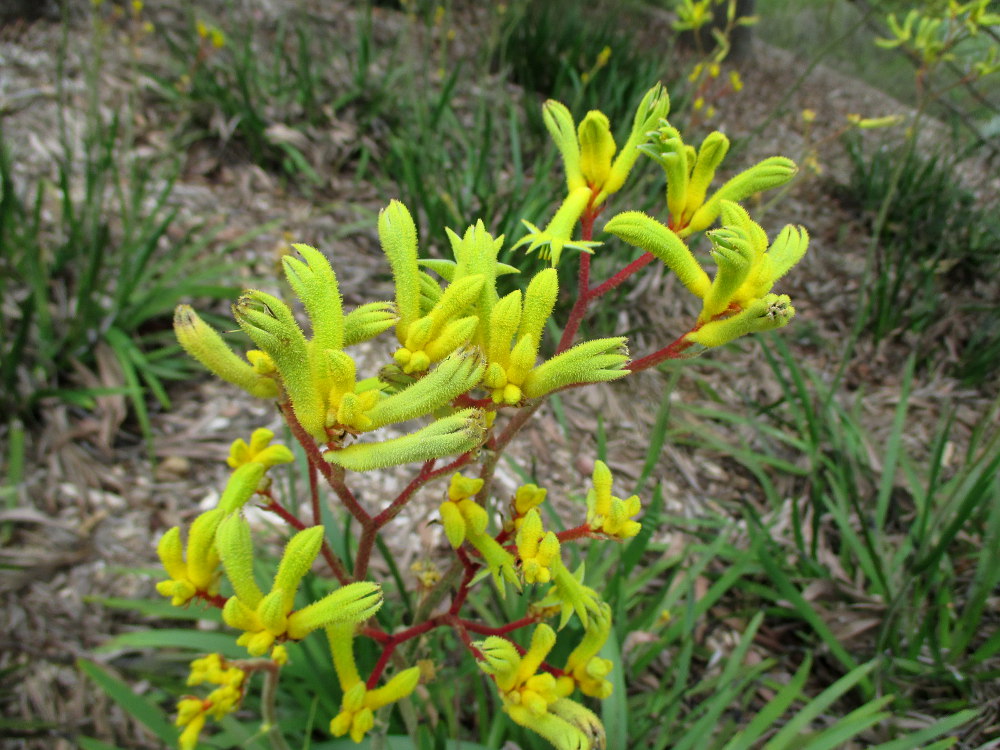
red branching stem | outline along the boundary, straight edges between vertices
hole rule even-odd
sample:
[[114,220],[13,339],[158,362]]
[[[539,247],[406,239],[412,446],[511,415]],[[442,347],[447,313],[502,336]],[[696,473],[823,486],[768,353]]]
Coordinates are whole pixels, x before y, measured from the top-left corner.
[[477,399],[472,397],[467,394],[462,394],[453,400],[453,405],[457,408],[472,408],[487,409],[491,410],[496,408],[496,404],[490,397],[486,397]]
[[366,683],[368,689],[374,688],[393,653],[400,644],[438,627],[452,624],[448,615],[437,615],[417,625],[412,626],[395,634],[387,635],[387,639],[382,641],[383,645],[383,651]]
[[580,258],[580,268],[578,292],[578,298],[572,309],[556,352],[563,352],[571,346],[581,323],[590,304],[597,299],[620,285],[627,279],[653,261],[655,257],[649,253],[644,253],[642,256],[621,269],[605,281],[593,288],[589,288],[589,255],[583,253]]
[[591,300],[589,293],[589,276],[590,258],[589,254],[581,253],[580,260],[579,279],[577,291],[578,296],[571,311],[556,351],[560,354],[571,346]]
[[358,544],[358,548],[354,563],[353,577],[355,581],[360,581],[365,578],[378,531],[373,522],[362,523],[362,532]]
[[[347,509],[358,521],[364,525],[370,523],[372,518],[369,513],[363,509],[351,490],[346,485],[343,478],[344,474],[344,470],[340,467],[331,467],[331,471],[328,480],[330,485],[344,504]],[[320,457],[320,461],[326,462]]]
[[[349,583],[352,579],[341,560],[334,554],[328,542],[324,539],[321,552],[331,571],[341,584]],[[273,512],[298,531],[309,528],[304,522],[277,502],[269,493],[262,493],[270,502],[263,509]]]
[[605,281],[588,291],[588,302],[593,300],[603,295],[612,290],[621,284],[632,275],[651,263],[656,257],[649,253],[645,253],[637,259],[621,269]]
[[483,659],[483,654],[474,644],[465,625],[462,621],[456,621],[452,624],[463,643],[477,661]]
[[376,664],[366,683],[366,688],[369,690],[374,689],[395,649],[397,644],[391,641],[383,647],[383,651]]
[[322,521],[319,493],[318,480],[318,472],[314,464],[310,461],[309,466],[309,475],[310,493],[313,522],[314,525],[320,525]]
[[673,359],[681,357],[684,351],[694,343],[686,339],[687,335],[697,329],[697,327],[678,338],[666,347],[639,359],[631,362],[626,366],[629,371],[638,372],[655,366],[669,359]]
[[281,505],[272,497],[269,494],[263,495],[268,498],[269,502],[263,509],[273,512],[298,531],[306,529],[307,525],[300,519]]
[[376,528],[380,528],[393,519],[409,501],[417,490],[429,481],[456,470],[471,462],[473,455],[471,451],[461,455],[447,465],[434,469],[435,460],[430,460],[424,463],[416,477],[410,482],[390,504],[373,519]]
[[460,547],[456,551],[456,555],[462,564],[464,570],[462,579],[449,609],[449,614],[457,616],[469,593],[469,587],[476,573],[478,566],[469,557],[465,550]]
[[203,591],[198,591],[196,597],[215,607],[221,609],[226,605],[227,598],[217,594],[210,594]]
[[290,429],[305,451],[310,465],[319,471],[352,515],[363,524],[370,519],[370,515],[361,507],[357,500],[343,481],[342,472],[337,472],[331,464],[324,459],[314,439],[306,432],[297,419],[291,406],[288,402],[283,402],[279,407]]
[[534,413],[539,409],[543,402],[539,399],[528,403],[520,408],[515,413],[499,436],[493,437],[488,441],[489,451],[481,465],[480,476],[484,481],[483,486],[477,494],[475,500],[481,504],[485,503],[490,491],[493,475],[500,458],[507,445],[524,426]]
[[435,460],[431,459],[425,462],[418,473],[390,504],[378,514],[362,522],[362,531],[355,560],[354,579],[361,580],[365,577],[378,532],[399,513],[412,498],[415,492],[426,483],[441,476],[464,466],[472,460],[472,451],[463,454],[445,466],[434,468]]
[[593,532],[587,524],[583,524],[579,526],[556,533],[559,543],[576,540],[592,536]]
[[370,638],[383,645],[388,643],[392,640],[392,636],[377,626],[365,626],[359,629],[358,634]]

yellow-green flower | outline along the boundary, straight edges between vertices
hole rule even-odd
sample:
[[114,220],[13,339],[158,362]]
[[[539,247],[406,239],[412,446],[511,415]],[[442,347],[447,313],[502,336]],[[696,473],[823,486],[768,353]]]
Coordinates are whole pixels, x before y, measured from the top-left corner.
[[178,701],[178,714],[175,725],[184,728],[179,739],[179,749],[184,750],[193,750],[197,745],[198,737],[208,718],[219,720],[236,709],[241,703],[244,693],[247,674],[241,669],[228,663],[218,654],[211,654],[191,662],[191,670],[187,683],[190,687],[206,683],[218,686],[204,700],[190,695]]
[[608,697],[612,691],[612,684],[606,678],[613,668],[612,662],[597,655],[609,637],[611,626],[611,610],[608,604],[601,602],[598,609],[589,620],[582,640],[569,656],[564,669],[565,675],[558,680],[560,691],[567,697],[576,686],[585,695],[602,699]]
[[604,748],[605,744],[604,730],[598,717],[587,709],[561,695],[555,677],[547,671],[539,671],[543,662],[555,643],[556,636],[552,628],[543,623],[538,625],[532,635],[530,647],[522,656],[510,641],[498,636],[491,636],[476,644],[483,657],[478,666],[493,678],[499,693],[504,711],[517,723],[538,733],[560,750],[588,750],[594,747]]
[[335,669],[343,694],[340,712],[331,720],[330,731],[336,738],[348,733],[354,742],[360,743],[366,734],[374,725],[375,713],[378,709],[409,696],[420,682],[421,666],[410,667],[396,674],[382,687],[369,689],[359,676],[353,652],[354,625],[348,622],[326,626],[326,633]]
[[183,606],[199,595],[213,596],[217,593],[219,574],[218,570],[219,558],[214,542],[216,530],[225,515],[222,509],[215,509],[199,515],[189,528],[186,552],[182,545],[180,527],[175,527],[166,532],[158,544],[157,552],[170,579],[156,583],[156,590],[162,595],[170,598],[173,606]]
[[539,512],[533,507],[524,517],[516,535],[516,546],[521,563],[521,571],[526,583],[547,583],[552,579],[551,567],[554,561],[558,559],[560,554],[560,544],[554,532],[544,530]]
[[223,609],[223,620],[232,627],[244,631],[237,640],[253,656],[264,655],[277,641],[300,640],[316,629],[335,622],[359,623],[374,614],[382,604],[381,589],[376,583],[358,582],[345,585],[306,607],[293,611],[296,594],[302,580],[318,555],[323,539],[323,526],[315,526],[297,533],[286,546],[270,591],[266,596],[256,584],[253,573],[253,553],[248,523],[238,514],[233,514],[220,525],[218,533],[218,548],[226,574],[234,588],[234,595],[228,599]]
[[442,523],[450,543],[456,549],[466,541],[478,551],[490,572],[501,596],[505,596],[504,579],[520,589],[520,582],[515,572],[514,557],[487,532],[489,516],[486,510],[471,499],[483,485],[483,479],[468,478],[456,473],[452,478],[449,490],[449,499],[440,506]]
[[237,439],[232,443],[227,461],[228,465],[234,469],[251,462],[261,463],[268,468],[278,464],[294,462],[294,457],[289,449],[281,444],[269,445],[275,435],[271,430],[264,428],[259,428],[252,433],[249,444],[242,439]]
[[586,500],[588,509],[587,522],[591,530],[621,539],[635,536],[641,530],[641,524],[631,519],[641,510],[641,503],[638,496],[634,495],[625,500],[611,495],[612,477],[610,470],[604,462],[598,460],[593,471],[593,487],[588,493]]

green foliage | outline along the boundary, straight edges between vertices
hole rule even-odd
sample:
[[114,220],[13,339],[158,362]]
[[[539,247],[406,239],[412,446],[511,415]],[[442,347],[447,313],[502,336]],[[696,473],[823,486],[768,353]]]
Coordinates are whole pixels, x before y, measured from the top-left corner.
[[[555,0],[550,2],[527,2],[512,4],[510,11],[502,20],[501,40],[496,52],[497,65],[510,81],[545,98],[552,98],[566,103],[572,111],[582,113],[592,109],[600,109],[620,131],[615,133],[620,143],[625,138],[635,104],[654,81],[681,77],[667,62],[671,59],[672,39],[664,39],[662,48],[647,50],[635,42],[634,29],[623,28],[620,7],[598,2],[589,6],[586,13],[581,13],[579,5],[571,0]],[[528,107],[534,132],[542,132],[541,118]]]
[[[948,295],[973,289],[976,281],[994,274],[998,268],[997,249],[1000,245],[1000,223],[994,211],[981,207],[973,193],[962,186],[955,175],[952,160],[942,152],[926,155],[910,144],[867,149],[859,137],[849,137],[844,140],[852,169],[849,184],[842,190],[848,205],[874,220],[888,200],[888,208],[876,243],[868,326],[876,341],[902,330],[923,331],[946,312]],[[978,324],[976,349],[987,351],[998,345],[987,327]],[[982,368],[973,363],[959,368],[969,378]],[[988,301],[978,317],[986,322],[995,306]],[[970,347],[968,355],[981,357]]]
[[[12,149],[0,128],[0,314],[5,335],[0,343],[0,413],[32,418],[43,399],[53,398],[88,409],[96,397],[110,393],[128,393],[144,431],[148,434],[146,396],[152,395],[165,407],[169,404],[162,381],[187,375],[191,369],[174,356],[178,350],[168,326],[176,302],[189,297],[218,298],[231,296],[234,288],[219,281],[230,266],[204,255],[216,231],[202,226],[183,230],[175,226],[176,210],[171,204],[177,169],[147,159],[124,156],[130,142],[124,124],[117,116],[107,122],[92,112],[82,145],[77,148],[64,136],[62,155],[55,161],[55,177],[25,184],[14,174]],[[95,353],[106,350],[119,365],[124,381],[121,387],[82,387],[74,380],[75,363],[95,369]]]
[[540,138],[526,133],[517,102],[496,91],[475,96],[460,109],[460,87],[468,86],[457,67],[445,80],[430,88],[420,84],[420,74],[411,72],[412,79],[402,89],[407,116],[388,138],[385,154],[375,163],[376,179],[386,197],[397,196],[412,209],[421,234],[442,249],[447,247],[445,226],[458,231],[473,217],[490,217],[489,231],[510,239],[522,233],[521,217],[542,215],[551,204],[557,181],[552,172],[553,158],[535,159],[541,148]]
[[[389,61],[380,77],[374,75],[370,10],[357,13],[354,39],[346,44],[344,39],[305,13],[281,14],[275,27],[248,19],[246,14],[230,13],[218,28],[192,16],[185,27],[163,34],[171,57],[168,70],[151,70],[159,94],[185,117],[178,136],[184,144],[209,137],[254,163],[296,178],[299,188],[320,187],[323,181],[310,160],[309,135],[332,126],[347,111],[358,125],[366,128],[375,118],[395,117],[393,88],[396,66]],[[369,155],[359,142],[343,158],[367,159]]]
[[[864,395],[845,406],[817,374],[798,364],[783,340],[769,336],[763,349],[783,394],[777,402],[757,405],[758,414],[736,415],[717,408],[693,410],[700,418],[737,426],[748,436],[741,446],[711,438],[710,429],[691,437],[702,447],[725,451],[753,477],[766,502],[742,506],[750,523],[751,553],[765,575],[745,588],[775,618],[798,622],[799,647],[827,649],[847,674],[863,659],[878,659],[866,682],[858,684],[862,694],[871,697],[875,689],[895,696],[895,709],[928,711],[943,718],[958,709],[975,709],[982,689],[996,681],[1000,636],[989,610],[989,597],[1000,581],[1000,571],[988,559],[1000,529],[1000,434],[993,424],[995,413],[985,414],[975,426],[967,452],[951,459],[946,456],[955,416],[945,412],[925,449],[928,458],[919,460],[907,442],[913,362],[905,370],[895,417],[880,442],[858,422]],[[836,616],[866,602],[867,614],[856,630]],[[805,596],[821,586],[837,593],[833,600]]]

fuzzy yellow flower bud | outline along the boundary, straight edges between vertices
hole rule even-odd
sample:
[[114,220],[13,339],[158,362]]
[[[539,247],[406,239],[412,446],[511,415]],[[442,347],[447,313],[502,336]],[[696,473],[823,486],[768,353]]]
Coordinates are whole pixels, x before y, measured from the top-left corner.
[[258,372],[255,367],[238,357],[228,346],[219,334],[204,322],[189,305],[178,305],[174,315],[174,329],[179,342],[187,353],[218,377],[239,387],[256,397],[263,398],[276,398],[279,391],[277,383]]
[[611,496],[612,476],[610,470],[603,461],[596,461],[593,473],[593,487],[588,493],[586,500],[588,509],[587,522],[591,530],[621,539],[635,536],[641,528],[641,524],[631,519],[641,508],[639,497],[634,495],[625,500]]
[[366,471],[467,452],[477,448],[485,436],[485,425],[482,411],[475,409],[465,409],[440,419],[413,433],[397,438],[375,443],[356,443],[343,449],[327,451],[323,455],[326,460],[352,471]]
[[232,472],[217,506],[227,514],[234,512],[242,508],[253,496],[259,487],[267,468],[263,463],[252,461],[241,465]]
[[518,488],[515,494],[514,505],[517,515],[522,516],[526,515],[531,509],[537,507],[546,499],[547,493],[547,489],[541,488],[534,484],[526,484]]
[[551,531],[545,532],[537,509],[532,508],[525,516],[518,529],[516,537],[516,545],[521,562],[523,579],[528,583],[548,583],[551,579],[550,566],[560,555],[560,546],[557,536]]
[[592,109],[579,124],[578,133],[581,152],[580,165],[581,172],[591,189],[601,189],[609,176],[613,157],[617,148],[610,130],[610,125],[607,115]]
[[215,543],[216,531],[225,514],[221,509],[214,509],[198,516],[189,528],[186,552],[182,549],[180,530],[177,526],[169,530],[161,539],[157,547],[157,552],[170,579],[156,584],[157,591],[162,595],[170,598],[173,606],[183,606],[199,595],[213,596],[218,590],[218,570],[219,559]]

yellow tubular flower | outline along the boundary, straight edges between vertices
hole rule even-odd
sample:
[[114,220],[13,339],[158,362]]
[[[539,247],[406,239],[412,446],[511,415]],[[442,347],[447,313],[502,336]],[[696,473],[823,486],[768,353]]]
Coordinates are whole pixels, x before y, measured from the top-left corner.
[[560,547],[558,539],[552,531],[544,532],[540,515],[533,507],[524,517],[516,536],[516,545],[521,563],[524,580],[528,583],[548,583],[551,579],[550,565],[559,557]]
[[223,610],[223,619],[228,625],[245,632],[236,640],[253,656],[260,656],[269,650],[276,641],[300,640],[314,630],[332,623],[358,623],[368,618],[381,606],[382,598],[379,585],[367,582],[352,583],[338,589],[317,602],[293,612],[294,600],[300,583],[318,554],[323,541],[323,527],[315,526],[297,533],[287,544],[270,592],[264,596],[253,580],[251,540],[245,522],[234,516],[219,528],[219,543],[227,576],[233,585],[235,595],[228,600]]
[[452,476],[448,493],[449,499],[440,506],[443,525],[450,544],[456,549],[467,541],[479,552],[491,574],[501,597],[505,596],[504,581],[508,581],[520,590],[520,581],[516,574],[514,557],[487,532],[489,517],[487,511],[472,499],[482,488],[484,479],[472,478],[457,473]]
[[178,715],[174,725],[184,728],[178,740],[179,750],[193,750],[197,747],[199,734],[204,727],[207,717],[207,710],[203,700],[195,698],[186,698],[179,701],[177,706]]
[[600,205],[607,196],[620,190],[639,156],[641,145],[647,140],[649,131],[654,130],[660,120],[668,116],[670,108],[670,100],[666,90],[661,84],[657,83],[643,97],[634,115],[632,129],[628,139],[619,152],[612,165],[610,173],[601,191],[595,198],[594,205]]
[[187,353],[218,377],[239,387],[258,398],[277,398],[280,389],[276,382],[255,366],[241,359],[231,350],[218,333],[204,322],[189,305],[178,305],[174,315],[174,330],[179,342]]
[[628,211],[617,215],[607,222],[605,230],[632,245],[652,254],[674,272],[680,281],[691,293],[700,298],[706,295],[711,283],[708,276],[680,237],[671,229],[640,211]]
[[195,519],[188,533],[186,556],[182,550],[180,530],[177,526],[165,533],[157,547],[157,552],[170,579],[156,583],[156,590],[162,595],[170,598],[173,606],[183,606],[199,595],[214,596],[218,589],[218,568],[219,560],[214,541],[217,528],[226,513],[218,508],[202,514]]
[[[495,403],[514,405],[524,399],[523,386],[535,364],[545,325],[551,315],[558,293],[558,273],[553,267],[540,272],[533,277],[524,295],[523,310],[521,304],[521,294],[518,290],[506,296],[495,305],[491,319],[491,339],[487,354],[489,365],[483,378],[483,384],[492,391],[492,398]],[[516,342],[511,350],[511,341],[516,337]]]
[[572,115],[564,105],[554,100],[547,100],[543,106],[543,119],[544,123],[561,154],[566,174],[567,186],[567,191],[571,193],[581,187],[587,187],[586,180],[581,171],[580,162],[580,148]]
[[408,420],[427,415],[446,405],[458,396],[468,391],[478,383],[486,366],[477,350],[456,351],[447,357],[432,371],[408,387],[378,402],[365,412],[371,423],[371,429]]
[[321,378],[315,367],[316,359],[310,357],[310,348],[290,309],[280,300],[264,292],[250,290],[243,293],[233,307],[234,316],[241,327],[260,349],[270,356],[279,372],[297,418],[308,433],[318,440],[325,440],[326,394],[321,387]]
[[290,463],[295,460],[291,452],[286,446],[278,444],[271,446],[270,442],[274,437],[274,432],[265,428],[259,428],[252,433],[249,445],[242,439],[238,439],[232,443],[227,461],[228,465],[234,469],[251,462],[261,463],[268,468],[278,464]]
[[483,441],[485,434],[485,419],[482,411],[477,409],[463,409],[449,416],[437,420],[413,433],[377,443],[356,443],[342,449],[328,451],[323,454],[326,460],[352,471],[366,471],[413,462],[459,454],[476,449]]
[[515,495],[513,504],[517,515],[522,516],[526,515],[531,509],[539,506],[546,499],[547,493],[547,489],[541,488],[534,484],[527,484],[518,488]]
[[589,187],[583,185],[572,190],[543,231],[529,221],[521,219],[528,232],[523,238],[513,245],[512,250],[527,245],[527,254],[539,249],[542,259],[550,259],[553,268],[557,266],[564,248],[592,254],[594,248],[599,247],[601,243],[595,241],[573,240],[572,236],[577,223],[592,200],[593,193]]
[[454,502],[474,497],[483,487],[485,480],[481,478],[471,477],[467,477],[457,472],[450,479],[448,491],[448,499]]
[[560,694],[553,674],[537,671],[555,643],[555,632],[547,625],[539,623],[532,635],[530,648],[522,655],[504,638],[492,636],[475,645],[484,657],[478,664],[484,672],[492,676],[498,689],[504,711],[517,723],[538,733],[560,750],[585,750],[604,747],[604,731],[598,718],[591,712]]
[[537,398],[569,385],[610,381],[627,375],[628,350],[624,336],[591,340],[581,343],[544,362],[530,371],[524,379],[522,392],[529,398]]
[[209,717],[219,720],[239,707],[243,697],[247,675],[243,670],[227,664],[218,653],[191,661],[191,672],[186,684],[193,686],[205,683],[219,685],[204,700],[191,696],[186,697],[177,702],[178,714],[175,725],[184,729],[179,739],[179,747],[183,750],[192,750],[196,747],[199,735]]
[[712,225],[721,212],[723,201],[740,201],[754,194],[783,185],[792,179],[797,171],[795,163],[786,157],[777,156],[766,159],[736,175],[724,184],[696,210],[687,224],[679,233],[682,238],[695,232],[704,230]]
[[395,311],[395,304],[390,302],[374,302],[361,305],[345,315],[343,320],[344,332],[344,346],[351,346],[371,339],[397,324],[398,317]]
[[599,111],[591,110],[579,124],[578,133],[581,152],[580,165],[581,171],[592,190],[602,188],[610,173],[612,160],[617,148],[610,130],[610,124],[606,115]]
[[520,591],[520,581],[516,573],[514,557],[486,531],[488,524],[488,512],[471,499],[463,499],[456,504],[464,522],[465,539],[479,552],[491,574],[500,597],[505,598],[504,580],[509,582]]
[[605,534],[612,537],[623,539],[635,536],[641,528],[641,524],[631,519],[641,510],[641,502],[635,494],[626,500],[611,496],[612,478],[610,470],[604,462],[597,460],[593,473],[593,487],[588,493],[586,500],[588,509],[587,522],[592,531]]
[[787,295],[770,294],[752,302],[749,306],[735,314],[723,319],[709,322],[685,336],[686,340],[707,347],[720,346],[744,335],[780,328],[787,324],[796,313]]
[[599,611],[601,600],[595,589],[583,584],[586,569],[582,563],[575,573],[570,572],[557,557],[552,561],[550,568],[552,575],[552,586],[543,599],[538,602],[536,606],[543,609],[559,607],[560,613],[559,629],[565,627],[575,612],[586,629],[591,615]]
[[226,514],[234,512],[242,508],[255,494],[265,473],[267,467],[262,463],[255,461],[251,461],[241,465],[232,472],[217,506]]
[[476,301],[484,286],[485,278],[482,273],[457,279],[449,285],[429,312],[409,325],[401,347],[392,355],[405,374],[413,374],[426,371],[431,364],[442,359],[470,341],[476,330],[479,320],[478,316],[465,314]]
[[396,306],[399,318],[396,328],[397,336],[400,344],[404,344],[411,324],[420,316],[420,303],[421,291],[420,274],[417,262],[418,255],[417,232],[415,224],[408,210],[400,201],[392,200],[387,208],[380,210],[378,221],[378,233],[381,246],[390,264],[395,284]]
[[353,653],[354,624],[337,624],[325,627],[336,673],[344,694],[340,713],[330,721],[330,731],[336,738],[348,733],[354,742],[360,743],[366,734],[374,725],[374,712],[385,706],[409,696],[420,682],[421,668],[416,666],[404,670],[395,675],[382,687],[369,690],[361,679],[357,669]]
[[411,694],[419,683],[421,672],[420,666],[414,666],[395,674],[383,687],[368,690],[363,682],[359,682],[345,693],[340,713],[330,722],[330,733],[337,737],[349,733],[352,740],[357,743],[361,742],[364,736],[374,725],[374,712],[385,706],[403,699]]
[[[786,273],[806,253],[809,237],[803,227],[786,226],[770,246],[764,230],[752,220],[744,208],[730,201],[722,201],[723,228],[708,233],[714,248],[712,254],[718,266],[716,274],[698,320],[701,325],[716,321],[718,316],[731,310],[737,311],[731,318],[747,323],[746,333],[752,328],[764,330],[782,325],[790,318],[789,309],[781,305],[765,313],[767,322],[749,324],[756,316],[747,317],[738,315],[752,307],[760,309],[760,300],[771,297],[770,292],[776,280]],[[732,332],[739,330],[739,325],[732,325],[725,329],[711,328],[702,337],[710,337],[712,330]]]
[[287,281],[304,305],[312,327],[313,341],[319,349],[341,350],[344,345],[344,329],[342,301],[336,276],[325,256],[317,250],[304,244],[292,244],[293,248],[304,258],[304,262],[287,255],[281,258]]
[[606,678],[613,668],[612,661],[596,656],[609,637],[612,623],[610,606],[601,601],[598,611],[590,619],[582,640],[569,656],[564,669],[568,676],[559,679],[561,693],[568,696],[572,692],[573,686],[578,686],[584,695],[604,699],[612,693],[612,685]]

